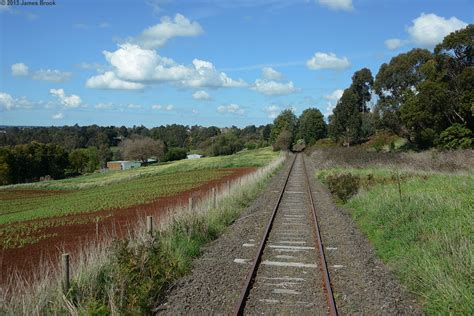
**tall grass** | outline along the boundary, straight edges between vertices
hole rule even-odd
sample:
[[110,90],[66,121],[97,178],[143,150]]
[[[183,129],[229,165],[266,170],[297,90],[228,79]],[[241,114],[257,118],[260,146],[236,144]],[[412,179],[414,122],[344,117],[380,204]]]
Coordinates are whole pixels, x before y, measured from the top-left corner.
[[388,159],[386,154],[370,154],[369,160],[365,153],[358,155],[357,150],[339,151],[338,157],[329,162],[321,161],[322,157],[333,156],[335,152],[323,154],[315,157],[318,168],[324,167],[317,172],[317,176],[324,181],[327,177],[348,172],[361,178],[359,193],[347,201],[345,205],[360,228],[368,237],[381,259],[389,265],[409,290],[418,295],[426,313],[431,314],[474,314],[474,189],[474,175],[472,165],[473,151],[405,153],[397,156],[395,160]]
[[225,187],[218,188],[217,207],[212,207],[213,199],[210,195],[196,202],[192,210],[183,205],[174,208],[161,218],[153,236],[146,232],[144,220],[136,224],[136,229],[130,230],[128,239],[114,240],[113,233],[103,242],[85,247],[73,262],[72,266],[74,271],[70,291],[64,295],[61,290],[58,268],[46,265],[42,272],[44,276],[30,283],[17,277],[11,279],[11,286],[3,289],[0,298],[0,314],[11,315],[68,314],[147,314],[163,297],[166,290],[172,282],[189,271],[192,259],[200,254],[201,247],[221,234],[258,195],[264,188],[270,177],[281,165],[285,158],[281,156],[264,167],[233,182],[229,190]]

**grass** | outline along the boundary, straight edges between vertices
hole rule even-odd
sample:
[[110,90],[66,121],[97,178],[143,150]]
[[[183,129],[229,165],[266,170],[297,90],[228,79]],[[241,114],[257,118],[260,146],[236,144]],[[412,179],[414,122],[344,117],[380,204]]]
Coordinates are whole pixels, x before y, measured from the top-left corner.
[[317,171],[317,176],[323,180],[329,175],[348,173],[359,176],[361,180],[361,186],[358,194],[348,200],[344,207],[348,209],[360,228],[372,243],[381,259],[390,266],[403,283],[418,296],[427,314],[474,314],[474,248],[474,227],[474,173],[460,162],[456,164],[459,172],[447,172],[431,167],[439,162],[428,162],[422,171],[410,167],[410,160],[403,160],[389,166],[378,163],[361,167],[358,161],[360,157],[354,157],[355,163],[351,163],[351,158],[346,156],[345,165],[350,168],[333,167]]
[[73,276],[71,290],[64,296],[61,291],[60,279],[54,269],[48,269],[43,272],[44,277],[38,282],[30,284],[12,278],[11,296],[4,292],[0,298],[0,314],[5,315],[32,314],[74,314],[97,315],[120,314],[148,314],[151,308],[157,306],[171,284],[190,270],[193,259],[201,253],[202,246],[219,236],[264,189],[271,176],[279,167],[283,160],[282,156],[268,165],[232,184],[229,196],[225,190],[219,192],[217,208],[210,207],[211,196],[197,205],[194,211],[178,209],[166,221],[162,221],[156,234],[152,237],[146,234],[143,224],[125,240],[101,244],[95,248],[84,250],[79,258],[73,262]]

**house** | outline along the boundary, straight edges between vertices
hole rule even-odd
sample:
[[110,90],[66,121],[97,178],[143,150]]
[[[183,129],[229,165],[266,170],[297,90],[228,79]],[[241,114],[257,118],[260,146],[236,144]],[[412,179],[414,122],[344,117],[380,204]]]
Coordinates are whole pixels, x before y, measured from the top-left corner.
[[188,154],[187,157],[187,159],[198,159],[202,157],[202,155],[198,154]]
[[126,170],[140,167],[141,165],[141,163],[136,161],[110,161],[108,162],[107,163],[107,168],[110,170]]

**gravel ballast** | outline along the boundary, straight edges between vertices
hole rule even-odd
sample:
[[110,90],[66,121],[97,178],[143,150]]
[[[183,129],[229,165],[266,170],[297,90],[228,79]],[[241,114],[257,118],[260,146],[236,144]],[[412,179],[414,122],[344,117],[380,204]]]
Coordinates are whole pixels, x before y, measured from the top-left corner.
[[[311,184],[324,247],[339,315],[354,314],[385,315],[390,314],[421,314],[421,310],[413,298],[376,256],[372,247],[364,235],[360,232],[350,216],[342,209],[335,205],[329,192],[314,176],[314,167],[309,158],[306,158],[306,166],[312,180]],[[158,314],[171,315],[196,314],[231,314],[251,265],[247,260],[253,261],[258,247],[247,247],[243,244],[259,243],[270,215],[283,184],[292,159],[290,157],[283,168],[273,177],[265,190],[218,239],[209,244],[204,250],[202,255],[194,261],[192,271],[180,280],[170,289],[165,301],[155,310]]]

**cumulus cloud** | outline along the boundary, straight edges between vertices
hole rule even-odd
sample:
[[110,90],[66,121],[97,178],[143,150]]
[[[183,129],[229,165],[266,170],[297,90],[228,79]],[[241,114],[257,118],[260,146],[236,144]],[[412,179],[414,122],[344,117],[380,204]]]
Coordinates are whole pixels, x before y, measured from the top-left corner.
[[61,104],[67,108],[76,108],[80,106],[81,104],[81,98],[78,96],[73,94],[68,96],[63,89],[50,89],[49,92],[58,99]]
[[238,105],[236,104],[231,104],[227,105],[222,105],[217,108],[217,112],[224,114],[228,113],[229,114],[243,115],[245,114],[245,110]]
[[255,81],[255,85],[250,88],[254,90],[262,93],[266,95],[285,95],[293,93],[297,91],[297,90],[294,86],[293,82],[291,81],[287,83],[282,83],[280,82],[258,79]]
[[62,113],[56,113],[58,114],[54,114],[52,117],[52,119],[57,120],[63,119],[64,118],[64,114]]
[[312,58],[308,60],[306,64],[309,69],[315,70],[326,69],[341,70],[346,69],[350,67],[350,63],[346,56],[341,58],[337,57],[335,53],[330,53],[316,52]]
[[32,79],[37,80],[47,81],[59,83],[62,82],[69,80],[72,75],[72,73],[68,72],[64,72],[57,70],[53,70],[49,69],[45,70],[41,69],[41,70],[37,71],[32,74]]
[[128,104],[127,107],[129,109],[141,109],[142,107],[141,105],[135,104]]
[[442,41],[445,36],[455,31],[466,27],[468,24],[454,17],[446,19],[435,14],[426,14],[422,13],[419,17],[413,20],[413,25],[408,28],[407,31],[409,33],[412,40],[415,44],[431,48]]
[[266,107],[262,110],[267,114],[268,118],[275,119],[282,110],[283,109],[279,106],[275,105],[271,105]]
[[337,103],[342,96],[344,90],[340,89],[336,89],[331,93],[327,95],[324,96],[324,100],[325,98],[328,102],[327,103],[326,111],[325,115],[328,116],[332,114],[333,112],[333,110],[337,104]]
[[29,69],[27,65],[23,63],[16,63],[11,66],[11,74],[14,76],[28,76],[29,72]]
[[333,10],[338,10],[351,11],[355,8],[353,8],[352,0],[317,0],[317,2],[321,5]]
[[262,77],[267,80],[271,80],[278,81],[282,79],[283,77],[283,75],[281,73],[270,67],[265,67],[263,68],[262,69]]
[[184,16],[180,14],[176,14],[174,18],[168,17],[166,16],[161,18],[161,22],[144,30],[141,34],[136,37],[128,39],[128,42],[137,44],[146,49],[153,49],[161,47],[170,39],[176,37],[192,37],[197,36],[203,33],[202,27],[196,21],[192,22]]
[[410,43],[426,48],[433,48],[443,40],[445,36],[457,30],[464,28],[469,24],[455,17],[452,17],[448,19],[432,13],[428,14],[422,13],[421,15],[412,21],[412,25],[407,28],[406,30],[409,36],[409,38],[405,40],[395,38],[386,40],[385,44],[388,48],[393,50]]
[[[217,70],[212,63],[207,61],[196,59],[192,60],[192,65],[187,66],[179,64],[169,58],[158,55],[156,51],[142,48],[137,45],[128,43],[120,45],[116,51],[112,52],[104,51],[105,58],[112,67],[112,71],[90,78],[86,84],[86,86],[93,88],[124,89],[139,89],[143,88],[145,83],[150,82],[171,82],[186,87],[198,88],[201,87],[244,87],[247,85],[242,79],[236,80],[229,77],[224,73]],[[114,81],[114,85],[107,83]]]
[[109,71],[100,75],[94,76],[90,78],[86,81],[86,87],[90,88],[101,89],[106,89],[127,90],[137,90],[142,89],[146,86],[142,85],[144,84],[122,80],[116,77],[115,72]]
[[32,107],[32,103],[25,97],[17,98],[12,97],[10,94],[4,92],[0,92],[0,109],[10,110],[16,108],[30,108]]
[[207,92],[203,90],[199,90],[199,91],[194,92],[192,96],[193,96],[194,99],[199,100],[210,100],[212,99],[211,95]]

